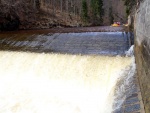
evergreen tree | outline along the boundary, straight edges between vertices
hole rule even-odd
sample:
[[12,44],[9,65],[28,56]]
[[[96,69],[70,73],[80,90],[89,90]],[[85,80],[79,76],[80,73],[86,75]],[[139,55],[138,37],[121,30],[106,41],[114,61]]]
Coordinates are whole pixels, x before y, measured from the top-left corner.
[[82,20],[85,22],[89,21],[88,20],[88,9],[86,0],[82,0]]
[[103,9],[103,1],[101,0],[91,0],[91,7],[92,19],[94,24],[101,24],[103,21],[104,10]]
[[111,25],[112,23],[113,25],[114,19],[112,8],[112,5],[109,9],[109,18],[110,20],[109,19]]
[[104,11],[103,6],[103,0],[98,0],[99,2],[98,1],[99,5],[99,12],[98,12],[100,17],[98,18],[100,18],[100,22],[103,22]]

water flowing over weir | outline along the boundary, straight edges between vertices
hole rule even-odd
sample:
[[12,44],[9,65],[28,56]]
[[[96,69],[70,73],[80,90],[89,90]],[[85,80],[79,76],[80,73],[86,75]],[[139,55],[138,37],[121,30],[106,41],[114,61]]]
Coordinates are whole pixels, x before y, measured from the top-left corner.
[[[134,57],[114,56],[88,55],[63,54],[51,53],[41,53],[37,52],[31,53],[32,52],[11,51],[4,51],[0,51],[0,113],[110,113],[114,110],[118,108],[123,100],[120,100],[119,95],[122,94],[121,98],[123,97],[122,90],[118,90],[120,86],[125,87],[130,80],[123,80],[122,84],[118,86],[118,81],[122,78],[126,79],[126,77],[130,79],[134,74],[135,70]],[[16,44],[20,41],[16,41],[13,45],[20,46],[24,43],[23,42],[18,45]],[[1,43],[5,42],[6,44],[10,38],[6,41],[3,39]],[[94,42],[99,41],[97,38],[93,38]],[[32,45],[36,46],[36,44],[31,44],[31,42],[27,42],[33,47]],[[110,47],[108,46],[104,53],[108,53],[107,49]],[[4,47],[10,46],[10,42]],[[95,47],[91,45],[88,45],[88,47]],[[114,103],[117,104],[114,108]],[[118,47],[116,50],[118,53]],[[101,48],[103,49],[104,44]],[[107,40],[102,40],[105,42]],[[105,45],[109,45],[108,43]]]

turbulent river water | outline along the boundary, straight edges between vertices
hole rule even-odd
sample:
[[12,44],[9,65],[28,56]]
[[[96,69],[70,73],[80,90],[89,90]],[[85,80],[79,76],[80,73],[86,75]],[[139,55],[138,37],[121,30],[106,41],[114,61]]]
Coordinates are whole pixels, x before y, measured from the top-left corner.
[[[86,55],[51,53],[45,53],[33,52],[0,50],[0,113],[110,113],[119,107],[125,98],[124,91],[128,84],[130,80],[134,75],[135,71],[134,56],[130,56],[131,50],[127,52],[128,56],[116,56],[92,55],[84,54]],[[4,38],[0,43],[4,42]],[[115,102],[116,106],[113,106]]]

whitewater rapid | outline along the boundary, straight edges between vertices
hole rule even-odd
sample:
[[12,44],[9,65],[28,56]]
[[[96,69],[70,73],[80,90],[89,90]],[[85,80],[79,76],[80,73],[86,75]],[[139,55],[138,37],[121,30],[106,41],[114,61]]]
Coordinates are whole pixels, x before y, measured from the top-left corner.
[[92,55],[88,56],[84,55],[78,55],[48,54],[34,53],[24,52],[20,52],[0,51],[0,113],[111,113],[113,109],[114,97],[115,99],[114,93],[115,87],[118,80],[125,73],[129,72],[134,63],[133,57],[109,56],[98,56]]

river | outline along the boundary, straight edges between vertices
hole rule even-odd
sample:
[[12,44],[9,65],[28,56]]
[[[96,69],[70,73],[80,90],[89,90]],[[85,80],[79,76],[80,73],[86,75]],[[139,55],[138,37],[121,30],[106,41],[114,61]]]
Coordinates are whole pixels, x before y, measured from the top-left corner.
[[[0,43],[0,113],[110,113],[116,109],[120,107],[126,97],[124,93],[125,89],[130,85],[130,81],[134,77],[135,69],[134,56],[129,54],[134,50],[132,50],[125,52],[129,49],[128,41],[125,33],[119,32],[102,33],[102,32],[89,32],[85,33],[65,33],[43,34],[1,34]],[[127,52],[128,54],[126,57]]]

